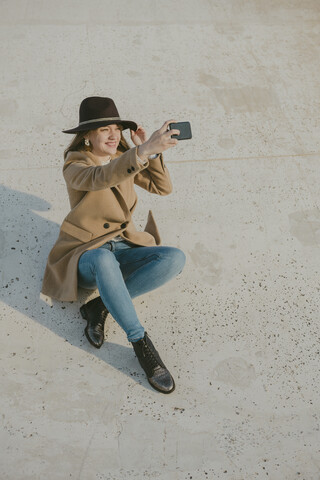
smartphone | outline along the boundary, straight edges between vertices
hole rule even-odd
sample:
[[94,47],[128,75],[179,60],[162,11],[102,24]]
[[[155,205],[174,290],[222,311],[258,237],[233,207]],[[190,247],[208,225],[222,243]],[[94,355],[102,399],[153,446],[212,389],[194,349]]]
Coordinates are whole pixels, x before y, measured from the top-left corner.
[[180,135],[172,135],[172,138],[175,138],[179,140],[189,139],[193,138],[192,137],[190,122],[177,122],[175,123],[170,123],[168,126],[169,130],[176,129],[180,131]]

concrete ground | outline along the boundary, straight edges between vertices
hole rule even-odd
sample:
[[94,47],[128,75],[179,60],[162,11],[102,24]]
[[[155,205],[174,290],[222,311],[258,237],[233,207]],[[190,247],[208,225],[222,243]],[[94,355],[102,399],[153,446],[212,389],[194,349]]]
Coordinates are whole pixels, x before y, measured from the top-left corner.
[[[1,427],[0,480],[129,480],[133,479],[184,480],[225,479],[320,480],[319,386],[320,216],[319,206],[320,4],[318,0],[172,0],[39,1],[5,0],[1,2],[1,207]],[[160,228],[163,244],[181,247],[188,257],[185,269],[178,277],[154,292],[134,300],[137,312],[176,381],[176,391],[170,395],[159,394],[150,387],[120,327],[110,318],[105,345],[99,351],[88,345],[79,311],[81,303],[98,294],[82,291],[78,303],[53,302],[52,308],[38,298],[47,256],[56,239],[60,224],[70,207],[62,174],[63,152],[73,137],[60,131],[77,125],[80,100],[92,95],[113,97],[122,117],[142,123],[150,134],[169,118],[191,121],[193,137],[164,154],[174,185],[174,192],[165,198],[138,191],[140,200],[135,217],[138,226],[143,227],[150,207]]]

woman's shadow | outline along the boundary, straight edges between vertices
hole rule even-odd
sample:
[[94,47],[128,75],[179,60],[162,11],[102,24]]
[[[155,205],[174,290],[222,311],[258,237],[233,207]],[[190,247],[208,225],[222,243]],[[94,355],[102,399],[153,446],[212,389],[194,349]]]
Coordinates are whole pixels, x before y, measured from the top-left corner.
[[[50,208],[50,204],[37,196],[8,188],[0,185],[0,197],[3,205],[7,206],[2,212],[2,222],[0,228],[0,235],[1,289],[1,300],[6,304],[39,323],[42,327],[50,330],[73,346],[81,349],[91,354],[115,368],[149,389],[152,389],[144,376],[132,348],[106,341],[99,351],[90,345],[84,334],[85,323],[80,314],[79,307],[87,298],[99,295],[98,291],[79,289],[79,302],[60,302],[53,299],[51,307],[39,298],[47,257],[59,234],[59,225],[43,217],[36,212],[47,212]],[[107,322],[114,322],[108,315]]]

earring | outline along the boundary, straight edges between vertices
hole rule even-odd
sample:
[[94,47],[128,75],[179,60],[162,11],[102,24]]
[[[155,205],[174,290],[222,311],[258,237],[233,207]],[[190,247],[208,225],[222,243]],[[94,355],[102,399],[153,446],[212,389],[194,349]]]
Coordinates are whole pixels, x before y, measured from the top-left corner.
[[87,139],[85,139],[85,144],[86,146],[90,146],[90,141]]

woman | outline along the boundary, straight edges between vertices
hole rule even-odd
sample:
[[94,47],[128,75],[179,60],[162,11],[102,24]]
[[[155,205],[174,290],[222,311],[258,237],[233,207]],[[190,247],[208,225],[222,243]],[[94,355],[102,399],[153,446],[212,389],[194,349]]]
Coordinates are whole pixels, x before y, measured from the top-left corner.
[[[169,393],[175,389],[174,381],[140,322],[131,299],[160,286],[181,272],[185,263],[185,254],[175,247],[162,246],[158,230],[150,210],[144,232],[137,231],[132,220],[132,214],[136,206],[137,200],[134,183],[153,194],[166,195],[173,190],[168,170],[163,161],[162,152],[179,142],[170,135],[179,134],[179,130],[167,130],[168,124],[175,120],[168,121],[148,139],[145,130],[134,122],[122,120],[112,99],[97,96],[85,98],[81,103],[79,111],[79,125],[62,133],[76,133],[75,137],[65,152],[63,173],[67,186],[71,209],[61,225],[59,236],[49,255],[42,285],[42,294],[64,301],[77,301],[77,287],[99,290],[100,296],[88,302],[80,308],[81,315],[87,322],[85,333],[88,340],[94,347],[100,348],[104,340],[104,324],[109,312],[124,330],[151,385],[160,392]],[[122,134],[122,130],[130,127],[131,137],[135,147],[130,148]]]

